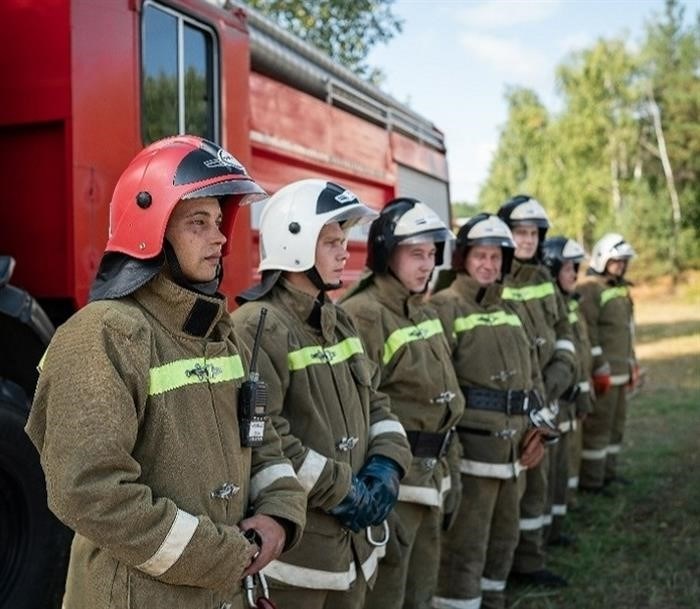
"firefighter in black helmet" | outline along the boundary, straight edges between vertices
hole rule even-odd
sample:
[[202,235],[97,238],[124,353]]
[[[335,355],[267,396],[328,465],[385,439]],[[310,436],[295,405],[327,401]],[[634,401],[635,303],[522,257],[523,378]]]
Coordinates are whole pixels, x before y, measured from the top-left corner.
[[539,399],[534,390],[539,377],[533,360],[534,354],[521,320],[503,301],[502,277],[510,268],[515,248],[510,230],[496,215],[483,213],[472,218],[459,230],[453,262],[456,278],[450,286],[434,295],[431,302],[437,309],[450,341],[453,362],[466,404],[464,413],[456,427],[463,451],[460,463],[463,493],[456,524],[451,534],[443,539],[439,586],[433,605],[436,609],[451,609],[455,607],[477,607],[500,609],[504,606],[506,582],[519,534],[519,516],[518,503],[526,468],[535,466],[545,453],[538,433],[531,427],[530,412],[538,407]]
[[443,525],[448,526],[454,517],[461,494],[458,443],[451,431],[463,412],[463,400],[454,370],[449,363],[450,355],[446,334],[437,314],[426,302],[426,292],[434,267],[442,263],[446,243],[454,237],[439,216],[425,204],[409,197],[390,201],[370,227],[368,240],[367,273],[341,300],[341,305],[354,319],[369,355],[380,370],[380,389],[391,397],[391,409],[405,427],[413,454],[411,466],[400,487],[399,501],[389,520],[391,536],[386,555],[380,564],[378,579],[365,604],[367,609],[429,609],[436,588],[440,545],[436,543]]
[[[576,363],[573,335],[564,303],[548,271],[541,263],[542,245],[549,227],[549,219],[542,205],[529,195],[516,195],[502,205],[498,212],[499,217],[511,228],[516,246],[514,263],[510,274],[506,277],[503,297],[517,312],[523,321],[539,359],[542,378],[541,385],[545,400],[543,419],[553,426],[559,398],[573,382]],[[544,530],[551,522],[552,514],[548,499],[547,483],[549,467],[548,453],[540,465],[527,471],[525,492],[521,502],[521,538],[513,563],[514,577],[528,583],[554,587],[566,585],[566,580],[545,568]]]

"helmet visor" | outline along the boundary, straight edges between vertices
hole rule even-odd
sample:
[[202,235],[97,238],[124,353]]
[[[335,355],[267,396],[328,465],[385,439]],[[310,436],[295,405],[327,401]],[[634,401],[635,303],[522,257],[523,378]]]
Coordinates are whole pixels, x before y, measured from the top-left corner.
[[234,179],[214,183],[197,189],[188,193],[181,198],[188,199],[207,197],[221,197],[242,195],[238,202],[241,205],[246,205],[266,199],[269,195],[258,184],[251,180],[245,179]]
[[455,239],[454,234],[446,228],[439,228],[441,229],[426,231],[421,233],[417,233],[404,238],[399,237],[397,240],[397,245],[403,245],[427,243],[447,242]]

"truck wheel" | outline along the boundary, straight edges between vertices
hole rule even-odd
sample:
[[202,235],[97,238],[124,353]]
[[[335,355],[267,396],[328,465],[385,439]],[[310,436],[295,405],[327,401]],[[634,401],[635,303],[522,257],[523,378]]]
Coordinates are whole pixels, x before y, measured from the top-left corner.
[[51,609],[60,607],[64,586],[71,532],[48,511],[45,482],[37,452],[23,430],[29,410],[29,401],[24,391],[17,384],[0,378],[0,540],[0,609]]

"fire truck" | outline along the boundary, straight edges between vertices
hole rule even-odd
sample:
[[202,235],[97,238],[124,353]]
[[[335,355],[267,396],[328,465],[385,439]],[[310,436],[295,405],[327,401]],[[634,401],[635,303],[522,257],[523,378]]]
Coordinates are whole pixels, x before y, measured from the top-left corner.
[[[191,132],[221,143],[245,165],[255,180],[271,193],[286,183],[308,177],[321,177],[344,185],[376,209],[395,196],[413,196],[431,205],[449,222],[449,183],[443,134],[429,121],[257,13],[229,0],[3,0],[0,6],[0,32],[4,44],[0,59],[0,530],[0,609],[33,609],[60,606],[71,534],[48,512],[45,485],[36,451],[23,431],[37,380],[36,367],[56,327],[84,304],[106,242],[110,196],[121,171],[142,147],[166,135]],[[254,282],[258,257],[257,233],[261,204],[239,212],[223,290],[230,297]],[[355,228],[348,241],[351,255],[346,282],[352,281],[363,267],[366,234]]]

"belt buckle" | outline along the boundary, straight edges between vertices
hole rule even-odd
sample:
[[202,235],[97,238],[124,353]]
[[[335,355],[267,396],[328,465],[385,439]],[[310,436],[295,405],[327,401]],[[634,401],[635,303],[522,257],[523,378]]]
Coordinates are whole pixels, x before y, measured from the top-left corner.
[[522,412],[525,413],[528,411],[529,407],[529,402],[530,396],[529,392],[525,391],[522,406]]

